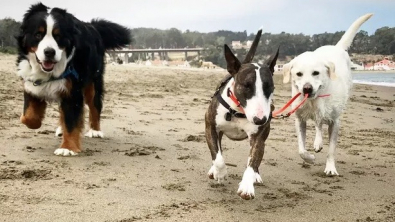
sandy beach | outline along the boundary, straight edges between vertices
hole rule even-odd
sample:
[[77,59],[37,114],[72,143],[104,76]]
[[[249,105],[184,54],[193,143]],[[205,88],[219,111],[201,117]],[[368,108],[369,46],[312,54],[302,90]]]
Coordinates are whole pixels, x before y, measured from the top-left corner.
[[[211,158],[204,136],[204,114],[216,86],[226,72],[221,70],[186,69],[166,67],[149,67],[133,65],[108,65],[105,77],[106,92],[102,120],[104,139],[83,138],[83,151],[78,157],[60,157],[52,154],[62,140],[54,136],[59,116],[56,104],[50,104],[42,127],[37,130],[30,130],[18,121],[23,108],[23,90],[21,81],[15,74],[15,56],[0,54],[0,221],[96,221],[122,222],[141,221],[253,221],[277,222],[282,221],[308,222],[325,221],[395,221],[395,88],[360,85],[355,85],[347,110],[343,115],[336,158],[339,176],[329,177],[323,174],[328,146],[328,135],[325,129],[323,150],[316,155],[316,165],[305,165],[299,156],[293,118],[273,121],[260,171],[264,183],[255,185],[255,199],[250,201],[240,199],[236,192],[244,170],[249,148],[247,141],[233,142],[227,138],[223,139],[225,162],[232,164],[228,167],[229,179],[221,186],[206,176],[211,164]],[[283,85],[281,75],[275,75],[276,86],[274,105],[279,109],[290,97],[290,85]],[[314,125],[308,121],[307,146],[313,153]]]

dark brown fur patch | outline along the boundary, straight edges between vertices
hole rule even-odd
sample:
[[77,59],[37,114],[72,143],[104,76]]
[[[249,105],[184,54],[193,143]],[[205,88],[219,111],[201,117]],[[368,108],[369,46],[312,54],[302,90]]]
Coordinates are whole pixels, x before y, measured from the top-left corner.
[[89,109],[89,120],[91,129],[98,131],[100,131],[100,115],[94,104],[95,91],[94,84],[92,83],[85,88],[84,93],[85,103],[88,105]]
[[59,28],[54,28],[53,31],[53,35],[57,35],[61,33],[60,32]]

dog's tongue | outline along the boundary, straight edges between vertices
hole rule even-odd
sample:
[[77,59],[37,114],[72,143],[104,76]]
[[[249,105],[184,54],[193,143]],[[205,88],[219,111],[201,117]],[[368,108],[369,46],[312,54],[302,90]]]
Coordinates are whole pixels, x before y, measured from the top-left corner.
[[54,67],[54,63],[50,61],[44,61],[42,64],[43,68],[47,69],[48,70],[52,69]]

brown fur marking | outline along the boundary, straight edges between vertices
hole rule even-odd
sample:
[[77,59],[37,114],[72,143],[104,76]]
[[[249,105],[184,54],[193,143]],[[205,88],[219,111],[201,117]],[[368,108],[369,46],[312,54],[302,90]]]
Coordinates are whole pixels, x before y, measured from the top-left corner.
[[37,47],[31,47],[29,51],[33,53],[35,53],[37,51]]
[[60,112],[60,123],[63,130],[63,136],[62,143],[60,147],[61,148],[63,148],[71,150],[75,152],[81,152],[81,134],[83,127],[83,119],[82,117],[78,124],[70,133],[67,129],[64,119],[65,118],[62,109]]
[[47,103],[44,101],[30,96],[28,101],[27,102],[27,108],[26,106],[23,114],[20,119],[23,124],[25,124],[28,128],[33,129],[37,129],[41,127],[42,121],[44,119]]
[[85,102],[88,106],[89,108],[89,120],[91,129],[98,131],[100,131],[100,117],[99,113],[94,104],[94,102],[95,90],[93,82],[85,88],[84,93]]

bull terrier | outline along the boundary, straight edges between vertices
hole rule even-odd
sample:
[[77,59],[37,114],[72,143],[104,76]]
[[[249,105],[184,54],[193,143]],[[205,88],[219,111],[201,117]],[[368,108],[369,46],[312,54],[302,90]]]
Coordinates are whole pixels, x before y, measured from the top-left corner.
[[221,183],[224,181],[227,175],[227,170],[223,155],[223,150],[221,146],[221,140],[224,133],[229,139],[237,141],[248,139],[250,143],[250,150],[246,170],[245,170],[237,192],[240,197],[246,200],[254,199],[254,182],[261,183],[262,180],[258,170],[264,154],[265,141],[269,135],[270,129],[271,113],[275,107],[272,104],[272,98],[274,89],[273,76],[274,68],[278,55],[278,50],[263,64],[252,63],[262,32],[261,28],[257,34],[250,49],[243,62],[240,62],[227,45],[224,45],[224,52],[229,74],[225,77],[217,88],[205,115],[205,134],[207,143],[211,153],[212,161],[212,166],[208,173],[209,179],[214,179]]

